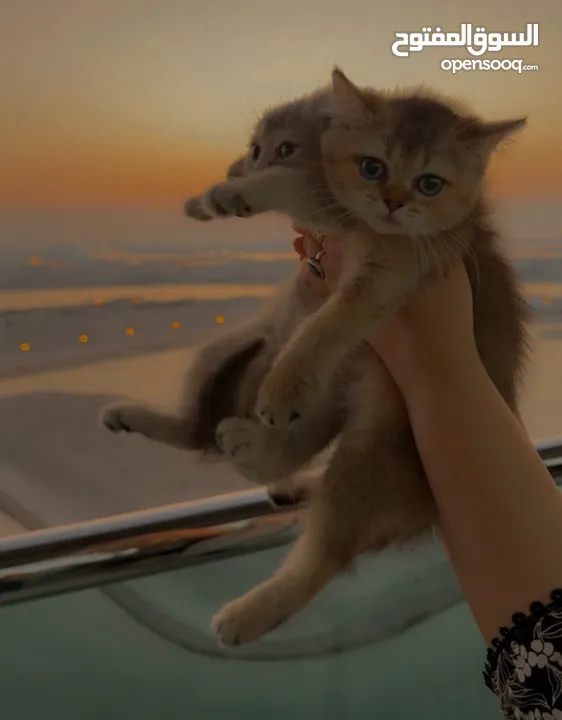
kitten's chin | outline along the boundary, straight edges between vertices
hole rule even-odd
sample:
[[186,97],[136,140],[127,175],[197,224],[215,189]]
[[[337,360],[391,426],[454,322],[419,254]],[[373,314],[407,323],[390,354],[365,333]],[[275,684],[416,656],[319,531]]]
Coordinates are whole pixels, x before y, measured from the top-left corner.
[[395,219],[375,218],[370,223],[372,228],[378,233],[388,235],[402,235],[407,234],[407,230]]

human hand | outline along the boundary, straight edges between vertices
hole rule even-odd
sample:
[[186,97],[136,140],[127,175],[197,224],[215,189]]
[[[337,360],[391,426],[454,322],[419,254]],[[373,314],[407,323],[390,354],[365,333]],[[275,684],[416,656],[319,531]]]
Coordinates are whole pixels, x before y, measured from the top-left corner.
[[[421,292],[402,310],[385,322],[382,328],[366,339],[381,358],[404,394],[428,378],[427,373],[436,374],[461,372],[464,364],[478,358],[473,331],[473,302],[471,290],[464,264],[459,260],[445,277],[437,280]],[[343,253],[343,241],[331,236],[326,237],[321,246],[306,229],[295,227],[295,231],[302,233],[294,242],[294,247],[302,261],[303,278],[308,282],[319,296],[327,297],[337,282],[341,269]],[[314,257],[322,248],[325,252],[320,261],[325,274],[325,279],[317,277],[304,261],[308,257]]]
[[405,396],[429,380],[461,375],[474,362],[480,362],[474,336],[473,317],[473,300],[471,287],[463,261],[458,260],[450,269],[446,276],[437,279],[428,287],[418,293],[407,306],[386,321],[381,328],[367,339],[384,363]]
[[[301,273],[303,278],[321,298],[328,296],[337,283],[341,271],[342,257],[342,249],[341,240],[332,236],[325,236],[320,244],[310,231],[304,228],[293,226],[298,235],[293,241],[293,246],[302,263]],[[312,258],[323,250],[324,254],[321,258],[320,263],[325,274],[325,278],[320,278],[313,272],[305,261],[308,258]]]

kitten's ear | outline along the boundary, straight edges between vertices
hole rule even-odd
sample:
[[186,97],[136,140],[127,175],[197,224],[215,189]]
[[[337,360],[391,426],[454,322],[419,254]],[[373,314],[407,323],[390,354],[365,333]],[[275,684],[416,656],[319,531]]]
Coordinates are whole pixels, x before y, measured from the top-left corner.
[[338,101],[352,104],[357,103],[363,104],[361,93],[358,87],[351,82],[340,68],[336,66],[332,72],[332,91],[334,96]]
[[363,91],[350,81],[340,68],[335,67],[332,72],[331,105],[329,113],[335,121],[339,120],[345,122],[351,122],[360,120],[366,116],[372,117],[377,105],[377,95],[371,91],[368,96]]
[[481,123],[475,123],[469,126],[459,134],[459,139],[467,142],[473,145],[477,145],[491,152],[500,144],[511,137],[515,133],[520,131],[527,125],[527,119],[523,117],[509,120]]

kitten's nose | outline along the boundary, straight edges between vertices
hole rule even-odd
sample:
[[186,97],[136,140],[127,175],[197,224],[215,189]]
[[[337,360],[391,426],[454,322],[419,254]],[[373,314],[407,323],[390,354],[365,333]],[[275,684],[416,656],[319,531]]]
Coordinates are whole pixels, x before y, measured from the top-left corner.
[[390,213],[391,213],[403,207],[404,203],[401,201],[394,198],[384,198],[384,202],[388,209]]

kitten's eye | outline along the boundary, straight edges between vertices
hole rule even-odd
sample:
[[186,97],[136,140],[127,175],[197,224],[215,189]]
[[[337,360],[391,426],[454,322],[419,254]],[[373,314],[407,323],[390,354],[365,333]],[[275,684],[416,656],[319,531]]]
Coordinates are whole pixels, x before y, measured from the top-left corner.
[[260,146],[255,143],[251,145],[250,150],[250,158],[254,163],[258,160],[260,153]]
[[382,181],[386,175],[386,167],[382,160],[375,157],[367,156],[359,159],[359,174],[365,179],[371,181]]
[[416,188],[425,195],[432,196],[439,194],[444,187],[445,183],[443,179],[438,176],[431,174],[425,174],[418,178],[416,182]]
[[295,144],[287,141],[283,141],[276,149],[276,154],[278,158],[282,159],[286,159],[292,155],[299,147]]

